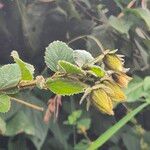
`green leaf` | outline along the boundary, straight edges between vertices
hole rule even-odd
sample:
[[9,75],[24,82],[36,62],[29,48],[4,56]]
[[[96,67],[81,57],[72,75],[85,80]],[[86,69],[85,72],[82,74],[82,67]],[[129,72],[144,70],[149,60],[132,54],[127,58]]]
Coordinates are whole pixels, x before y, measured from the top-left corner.
[[78,143],[75,145],[74,150],[86,150],[88,148],[89,142],[90,141],[84,139],[82,140]]
[[93,74],[98,77],[102,78],[105,74],[104,70],[99,66],[93,65],[94,66],[89,66],[89,68],[92,74]]
[[112,27],[118,31],[123,34],[124,32],[124,34],[128,34],[129,29],[130,29],[133,24],[134,23],[129,20],[123,18],[119,18],[112,16],[109,18],[109,22]]
[[65,96],[66,95],[71,95],[80,93],[84,92],[84,89],[87,88],[87,85],[79,81],[75,80],[60,78],[56,78],[58,79],[48,79],[46,83],[47,86],[53,93]]
[[0,90],[9,89],[9,88],[17,86],[17,85],[21,79],[21,73],[19,68],[17,64],[7,64],[9,65],[5,65],[0,68]]
[[[51,121],[50,124],[49,128],[52,133],[53,133],[53,137],[49,138],[48,137],[48,141],[50,141],[50,147],[54,147],[50,149],[58,149],[69,150],[70,148],[69,149],[69,144],[67,142],[69,137],[72,132],[73,131],[69,128],[65,126],[64,125],[57,122],[55,122]],[[47,149],[46,146],[45,149]]]
[[32,80],[33,78],[34,71],[34,67],[31,65],[25,62],[20,59],[18,54],[17,51],[12,51],[11,55],[16,63],[19,65],[21,72],[22,80]]
[[60,60],[58,63],[65,72],[71,74],[80,74],[85,75],[85,72],[80,68],[79,67],[68,62],[63,60]]
[[144,87],[145,92],[146,91],[150,90],[150,76],[146,76],[148,77],[145,77],[144,82],[144,86],[143,84]]
[[112,146],[108,149],[111,150],[122,150],[117,146]]
[[90,53],[84,50],[75,50],[73,53],[74,60],[77,65],[81,67],[85,64],[86,64],[94,60],[94,59]]
[[31,123],[29,119],[23,111],[21,111],[18,113],[12,118],[7,122],[5,135],[9,136],[13,136],[19,134],[19,133],[23,133],[24,132],[28,134],[33,135],[35,134],[34,126],[35,125]]
[[15,101],[10,100],[11,104],[10,110],[6,113],[0,113],[0,118],[1,116],[4,120],[8,120],[14,116],[18,111],[24,107],[23,105],[18,104],[17,105]]
[[149,65],[149,56],[148,51],[147,53],[144,46],[143,48],[143,46],[139,41],[135,39],[135,43],[141,55],[141,57],[143,61],[142,65],[141,66],[143,65],[144,66],[147,68]]
[[59,41],[55,41],[51,43],[50,43],[48,47],[46,48],[45,55],[45,62],[48,67],[53,71],[55,72],[59,69],[57,68],[58,62],[59,60],[63,60],[67,61],[71,63],[74,63],[73,56],[73,49],[70,48],[66,43]]
[[129,113],[127,115],[114,125],[101,135],[99,138],[92,142],[93,143],[89,146],[88,150],[94,150],[100,147],[106,142],[121,128],[129,121],[138,113],[144,108],[150,104],[147,103],[145,103],[141,105]]
[[84,129],[88,130],[90,127],[91,123],[91,119],[89,118],[84,118],[77,121],[77,127],[81,128],[80,127],[82,126],[86,128]]
[[[8,115],[10,116],[4,119],[7,120],[7,129],[8,129],[6,133],[7,134],[11,136],[13,136],[20,133],[25,133],[25,137],[31,140],[35,146],[37,150],[40,150],[47,135],[48,129],[48,124],[45,124],[43,120],[43,113],[40,111],[35,110],[28,107],[22,106],[23,107],[19,107],[12,115]],[[27,102],[34,104],[38,106],[42,106],[46,108],[46,106],[43,100],[39,99],[34,95],[30,92],[27,91],[27,92],[24,91],[16,96],[19,98],[20,97],[27,100]],[[17,106],[21,106],[20,104],[16,105],[15,101],[11,103],[14,104],[13,110],[12,110],[12,106],[11,109],[8,113],[6,113],[7,115],[10,111],[14,111],[14,108],[15,110]],[[45,95],[45,92],[44,93]]]
[[144,89],[143,88],[143,80],[142,79],[138,77],[134,77],[134,79],[129,83],[128,87],[125,91],[125,92],[127,96],[127,101],[129,102],[133,102],[137,100],[142,96],[143,96]]
[[68,117],[68,120],[65,122],[64,123],[68,125],[76,125],[77,124],[77,120],[81,117],[82,111],[83,110],[75,110],[77,111],[73,111]]
[[4,94],[0,94],[0,112],[3,113],[8,112],[10,109],[11,104],[10,97]]
[[135,16],[139,17],[144,20],[146,24],[150,31],[150,18],[149,20],[150,16],[150,11],[148,9],[136,8],[134,9],[127,9],[126,12],[132,12],[130,13],[137,15]]
[[140,138],[134,133],[126,132],[128,133],[123,133],[122,138],[123,142],[127,149],[128,150],[141,150],[140,142]]
[[[44,142],[47,135],[48,129],[48,124],[45,124],[44,120],[43,122],[43,113],[39,111],[27,108],[28,107],[24,107],[24,112],[27,117],[28,118],[31,125],[33,125],[34,129],[35,130],[30,130],[33,131],[34,135],[32,136],[28,135],[28,137],[34,144],[37,150],[40,150]],[[26,97],[30,97],[28,102],[31,103],[33,103],[38,106],[42,106],[46,108],[46,107],[45,103],[32,94],[30,93],[23,93],[22,98],[23,96],[25,100]]]
[[6,124],[4,120],[0,117],[0,134],[4,134],[6,130]]
[[146,131],[143,136],[144,140],[146,143],[150,143],[150,131]]
[[150,103],[150,94],[148,98],[147,97],[145,101],[148,103]]

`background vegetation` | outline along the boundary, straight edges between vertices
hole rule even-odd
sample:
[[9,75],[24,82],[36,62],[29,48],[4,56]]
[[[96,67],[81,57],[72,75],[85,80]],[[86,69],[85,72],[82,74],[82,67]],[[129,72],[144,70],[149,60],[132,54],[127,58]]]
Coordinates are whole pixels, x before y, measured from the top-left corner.
[[[19,54],[24,60],[33,64],[36,66],[36,74],[50,75],[53,73],[45,67],[44,58],[45,47],[51,42],[55,40],[60,40],[67,43],[74,49],[81,49],[89,51],[93,56],[97,56],[101,52],[96,43],[87,36],[93,37],[100,41],[105,49],[118,49],[118,53],[125,55],[126,62],[125,66],[131,68],[129,74],[134,78],[126,91],[128,98],[126,105],[129,111],[140,105],[142,101],[149,97],[150,85],[150,27],[150,11],[149,13],[150,4],[149,0],[88,0],[0,0],[0,65],[11,63],[10,52],[13,50],[17,50]],[[50,121],[47,125],[43,120],[45,113],[40,112],[12,102],[12,106],[9,112],[5,114],[0,114],[1,118],[6,122],[6,132],[4,136],[0,136],[0,149],[16,150],[39,149],[45,150],[54,149],[75,149],[84,150],[90,141],[96,140],[101,134],[126,115],[127,111],[123,105],[118,105],[115,109],[115,116],[104,115],[92,107],[87,113],[84,105],[80,106],[79,102],[81,95],[75,96],[63,97],[62,106],[59,113],[58,119],[51,117]],[[102,150],[149,150],[150,144],[150,124],[149,117],[150,109],[147,107],[100,148]],[[47,108],[47,102],[55,94],[48,92],[42,91],[36,88],[29,91],[25,90],[17,95],[17,97]],[[84,125],[85,132],[78,131],[78,124]]]

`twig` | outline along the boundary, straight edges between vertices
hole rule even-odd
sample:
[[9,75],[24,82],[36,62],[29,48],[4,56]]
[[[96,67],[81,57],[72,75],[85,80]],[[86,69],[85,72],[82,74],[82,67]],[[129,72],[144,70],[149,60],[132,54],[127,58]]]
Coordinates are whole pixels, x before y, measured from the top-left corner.
[[81,132],[87,140],[90,145],[92,142],[91,140],[88,136],[86,130],[85,130],[81,128],[80,129]]
[[80,39],[88,38],[94,40],[92,41],[96,41],[95,42],[101,50],[102,52],[102,54],[105,50],[103,47],[101,42],[95,37],[91,35],[81,35],[83,36],[79,36],[69,41],[68,44],[70,44]]
[[44,108],[42,107],[40,107],[36,105],[26,102],[20,99],[18,99],[14,97],[10,97],[11,99],[12,100],[24,105],[26,105],[26,106],[36,110],[43,111],[44,111]]
[[0,92],[3,92],[14,89],[14,88],[18,88],[19,90],[22,89],[28,88],[32,87],[36,85],[36,80],[31,80],[33,81],[25,81],[24,83],[24,81],[17,83],[19,84],[11,87],[0,89]]
[[24,81],[26,82],[23,81],[18,84],[18,88],[27,88],[35,86],[37,81],[35,80],[31,80],[33,81]]

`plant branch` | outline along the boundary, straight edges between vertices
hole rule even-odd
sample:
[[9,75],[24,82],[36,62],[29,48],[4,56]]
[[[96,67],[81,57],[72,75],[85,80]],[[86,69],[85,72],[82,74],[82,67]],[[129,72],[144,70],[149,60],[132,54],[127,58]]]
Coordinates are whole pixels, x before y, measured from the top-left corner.
[[96,41],[95,42],[98,46],[102,52],[103,54],[105,50],[103,47],[101,42],[95,37],[91,35],[81,35],[83,36],[79,36],[69,41],[68,44],[70,44],[80,39],[88,38],[94,40],[92,41]]
[[36,86],[36,80],[31,80],[33,81],[25,81],[24,83],[24,81],[17,83],[19,84],[11,87],[5,88],[0,90],[0,92],[3,92],[14,89],[14,88],[18,88],[20,90],[21,89],[30,88],[34,86]]
[[87,132],[81,129],[80,129],[82,133],[87,140],[90,145],[92,142],[90,138],[88,137]]
[[42,107],[37,106],[37,105],[26,102],[20,99],[18,99],[14,97],[10,97],[11,99],[12,100],[24,105],[33,109],[41,111],[44,111],[44,108]]
[[26,82],[23,81],[18,84],[18,88],[29,88],[35,86],[37,81],[35,80],[31,80],[33,81],[24,81]]

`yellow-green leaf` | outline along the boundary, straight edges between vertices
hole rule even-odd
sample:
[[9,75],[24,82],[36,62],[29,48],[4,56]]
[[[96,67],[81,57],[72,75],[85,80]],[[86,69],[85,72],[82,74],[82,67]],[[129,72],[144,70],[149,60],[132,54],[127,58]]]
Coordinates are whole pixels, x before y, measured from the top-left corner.
[[72,64],[69,62],[62,60],[61,59],[58,63],[65,72],[71,74],[83,74],[84,76],[85,73],[82,69],[77,66]]
[[48,79],[46,83],[47,87],[53,92],[56,94],[63,95],[63,96],[67,95],[71,95],[80,93],[84,92],[84,90],[87,86],[87,85],[79,81],[75,80],[60,78],[56,78],[58,79]]
[[17,51],[12,51],[11,55],[16,63],[19,65],[21,72],[22,80],[32,80],[33,78],[34,71],[34,67],[32,65],[25,62],[20,59],[18,54]]
[[99,66],[93,65],[89,67],[91,69],[89,70],[93,72],[92,73],[96,75],[98,77],[102,78],[105,74],[104,70]]

